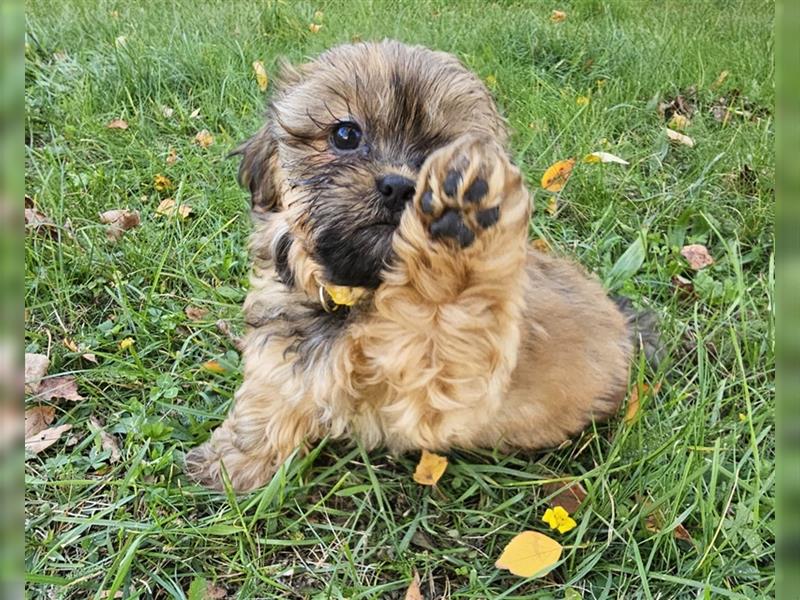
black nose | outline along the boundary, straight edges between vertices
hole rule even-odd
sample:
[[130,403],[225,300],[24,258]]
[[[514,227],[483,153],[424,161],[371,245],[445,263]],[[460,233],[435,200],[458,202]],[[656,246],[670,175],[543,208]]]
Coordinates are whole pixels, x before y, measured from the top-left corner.
[[401,175],[391,174],[376,179],[377,188],[381,195],[385,204],[392,210],[398,210],[403,208],[405,204],[412,199],[415,189],[415,183],[410,179]]

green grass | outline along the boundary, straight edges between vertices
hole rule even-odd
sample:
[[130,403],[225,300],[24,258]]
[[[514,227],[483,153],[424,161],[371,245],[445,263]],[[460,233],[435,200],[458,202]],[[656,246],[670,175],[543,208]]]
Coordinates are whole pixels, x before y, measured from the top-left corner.
[[[51,373],[75,374],[85,402],[54,401],[58,423],[73,423],[73,437],[26,461],[26,571],[30,598],[89,598],[120,590],[129,598],[199,598],[204,578],[240,598],[398,598],[417,569],[427,598],[768,598],[774,594],[774,491],[773,116],[772,3],[753,0],[706,2],[565,0],[561,2],[445,2],[436,0],[305,2],[106,2],[53,0],[28,2],[26,64],[26,191],[58,225],[70,224],[71,239],[26,238],[26,349],[51,354]],[[670,353],[659,374],[637,365],[633,379],[665,382],[657,398],[645,400],[636,423],[615,419],[558,450],[533,454],[455,453],[437,490],[418,486],[410,480],[416,456],[390,457],[341,442],[322,442],[308,456],[291,459],[266,488],[241,498],[213,494],[188,484],[181,472],[182,453],[203,440],[224,415],[239,380],[237,353],[214,324],[220,318],[241,329],[239,308],[247,283],[247,197],[235,184],[236,163],[225,155],[259,126],[264,106],[250,63],[263,59],[272,76],[279,55],[297,61],[355,37],[367,40],[391,37],[453,51],[489,83],[513,130],[512,148],[533,190],[546,166],[557,160],[603,149],[628,159],[632,165],[580,165],[561,195],[557,216],[546,213],[547,193],[536,191],[532,233],[614,283],[615,291],[660,314]],[[575,476],[589,493],[572,532],[559,537],[566,548],[560,565],[543,580],[522,580],[494,568],[494,562],[515,532],[547,529],[540,519],[548,503],[543,482]],[[695,148],[669,145],[656,105],[695,85],[697,111],[688,130]],[[122,206],[141,211],[143,224],[114,245],[107,241],[97,213]],[[122,460],[114,464],[86,423],[91,415],[99,417],[121,446]],[[717,262],[694,274],[678,252],[687,243],[705,243]],[[730,97],[738,90],[737,108],[756,113],[721,124],[709,112],[718,96]],[[155,217],[155,206],[167,194],[193,207],[188,220]],[[638,238],[644,242],[644,261],[621,271],[611,267]],[[98,354],[96,366],[61,345],[65,336]],[[695,297],[677,295],[671,278],[679,274],[694,280]],[[155,174],[168,175],[176,188],[160,194],[153,188]],[[184,316],[186,305],[206,308],[209,316],[195,323]],[[663,515],[664,530],[652,532],[644,524],[654,510]],[[216,138],[208,150],[192,143],[201,128]],[[214,358],[229,367],[224,374],[210,373],[199,365]],[[682,522],[694,542],[676,541],[669,529]],[[113,117],[129,121],[127,132],[105,128]],[[317,10],[324,12],[318,34],[307,29]],[[717,91],[709,88],[723,69],[731,73]],[[555,8],[568,12],[563,24],[549,21]],[[171,167],[164,162],[171,146],[181,159]],[[117,346],[127,336],[136,340],[130,351]]]

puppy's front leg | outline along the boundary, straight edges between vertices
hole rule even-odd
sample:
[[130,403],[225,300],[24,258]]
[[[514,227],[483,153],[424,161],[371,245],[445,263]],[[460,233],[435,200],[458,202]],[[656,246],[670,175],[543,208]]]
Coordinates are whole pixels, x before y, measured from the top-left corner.
[[236,393],[233,407],[223,423],[213,432],[210,440],[189,452],[185,459],[186,472],[191,478],[204,486],[219,490],[223,489],[222,468],[228,475],[233,489],[238,492],[249,491],[266,483],[276,470],[295,449],[306,441],[318,438],[318,421],[312,417],[310,403],[293,404],[282,397],[278,389],[253,373],[246,373],[244,382]]
[[518,169],[510,163],[505,150],[491,139],[469,135],[431,154],[420,173],[413,205],[406,210],[394,238],[395,259],[374,299],[379,318],[371,326],[371,343],[364,346],[397,393],[398,400],[384,408],[388,442],[393,447],[443,448],[453,444],[470,446],[499,407],[517,361],[524,286],[529,198]]

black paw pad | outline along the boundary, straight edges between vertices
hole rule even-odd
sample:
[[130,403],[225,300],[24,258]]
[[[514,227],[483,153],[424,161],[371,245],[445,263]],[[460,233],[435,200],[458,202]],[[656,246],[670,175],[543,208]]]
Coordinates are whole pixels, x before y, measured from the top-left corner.
[[420,206],[423,213],[428,214],[433,214],[433,193],[429,190],[424,193],[421,198],[420,202]]
[[499,206],[497,206],[492,208],[477,212],[476,217],[477,222],[482,228],[486,229],[496,224],[499,218]]
[[483,179],[477,178],[464,193],[464,201],[468,203],[478,203],[488,192],[488,183]]
[[458,186],[461,181],[461,173],[455,170],[448,171],[448,173],[444,181],[443,188],[444,193],[453,198],[456,194]]
[[431,224],[430,231],[433,236],[438,237],[447,237],[455,239],[463,248],[472,244],[475,238],[474,234],[466,225],[458,212],[449,208],[444,212],[442,216]]

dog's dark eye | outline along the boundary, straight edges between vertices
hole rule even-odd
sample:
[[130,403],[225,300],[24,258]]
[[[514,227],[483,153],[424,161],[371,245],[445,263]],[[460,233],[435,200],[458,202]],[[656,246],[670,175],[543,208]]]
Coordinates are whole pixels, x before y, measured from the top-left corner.
[[335,126],[332,135],[333,145],[340,150],[352,150],[357,148],[360,144],[362,136],[362,132],[360,128],[356,123],[350,122],[341,122]]

